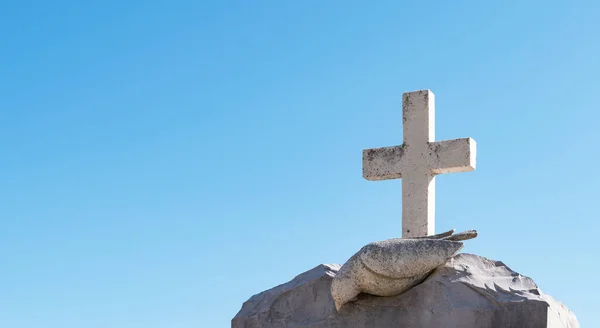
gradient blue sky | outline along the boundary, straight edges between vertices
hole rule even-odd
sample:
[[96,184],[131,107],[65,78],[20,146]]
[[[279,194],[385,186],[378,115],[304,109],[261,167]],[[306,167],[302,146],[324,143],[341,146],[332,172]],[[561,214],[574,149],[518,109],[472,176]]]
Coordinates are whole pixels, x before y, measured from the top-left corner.
[[379,1],[375,4],[358,1],[39,1],[4,0],[0,4],[0,256],[0,327],[21,328],[227,327],[243,302],[256,293],[286,281],[320,263],[342,263],[364,243],[401,235],[401,181],[369,182],[361,178],[361,149],[402,143],[401,93],[428,88],[437,95],[437,140],[471,136],[478,142],[478,167],[475,172],[441,176],[437,180],[437,230],[478,228],[481,235],[463,250],[503,261],[522,274],[533,277],[542,289],[574,310],[584,328],[597,324],[598,266],[598,177],[592,165],[598,162],[600,70],[600,4],[596,1]]

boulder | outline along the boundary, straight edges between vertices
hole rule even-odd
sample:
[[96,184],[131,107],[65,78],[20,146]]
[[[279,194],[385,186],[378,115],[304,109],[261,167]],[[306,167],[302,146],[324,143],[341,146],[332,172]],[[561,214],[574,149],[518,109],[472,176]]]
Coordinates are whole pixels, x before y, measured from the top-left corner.
[[434,270],[423,282],[404,293],[391,297],[379,297],[360,293],[357,300],[345,304],[337,312],[330,291],[332,279],[340,269],[340,265],[321,265],[299,275],[289,282],[255,295],[243,304],[242,308],[232,320],[232,328],[355,328],[364,327],[431,328],[476,327],[507,328],[539,328],[543,327],[564,328],[574,328],[579,327],[576,317],[569,309],[541,291],[532,279],[521,275],[500,262],[469,254],[459,254]]

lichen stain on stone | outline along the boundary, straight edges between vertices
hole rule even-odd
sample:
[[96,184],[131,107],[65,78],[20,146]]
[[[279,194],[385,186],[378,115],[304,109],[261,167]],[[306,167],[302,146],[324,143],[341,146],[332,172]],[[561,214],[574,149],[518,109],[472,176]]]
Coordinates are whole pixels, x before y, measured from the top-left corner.
[[372,162],[374,159],[376,151],[376,149],[370,149],[366,151],[366,153],[367,161]]

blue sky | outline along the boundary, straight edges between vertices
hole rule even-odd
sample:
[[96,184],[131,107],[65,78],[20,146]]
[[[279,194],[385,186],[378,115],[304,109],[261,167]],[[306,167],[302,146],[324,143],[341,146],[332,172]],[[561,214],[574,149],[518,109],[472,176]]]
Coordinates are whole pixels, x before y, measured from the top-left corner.
[[437,140],[472,136],[478,143],[478,166],[475,172],[440,176],[437,180],[437,231],[479,229],[480,237],[467,243],[464,251],[500,260],[522,274],[533,277],[543,290],[573,309],[583,328],[595,324],[598,262],[598,178],[592,166],[600,160],[595,142],[600,136],[597,98],[600,91],[599,3],[592,1],[475,1],[455,2],[379,1],[375,4],[356,1],[83,1],[4,1],[0,3],[0,185],[0,326],[14,328],[227,327],[245,299],[322,263],[341,263],[367,242],[401,236],[401,181],[370,182],[361,178],[361,157],[363,148],[397,145],[402,141],[401,94],[410,90],[431,89],[436,95]]

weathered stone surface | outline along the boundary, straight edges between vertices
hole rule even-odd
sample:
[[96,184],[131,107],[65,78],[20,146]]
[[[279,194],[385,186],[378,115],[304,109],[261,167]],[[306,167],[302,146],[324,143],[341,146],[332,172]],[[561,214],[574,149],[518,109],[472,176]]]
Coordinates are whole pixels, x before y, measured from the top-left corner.
[[402,178],[402,237],[409,238],[428,235],[432,235],[435,230],[435,176],[439,174],[471,171],[475,169],[476,163],[476,143],[472,138],[465,138],[435,142],[435,96],[430,90],[403,93],[403,144],[399,146],[369,149],[363,150],[363,177],[368,180],[382,180]]
[[543,294],[532,280],[513,271],[502,263],[471,254],[459,254],[436,269],[420,284],[400,295],[392,297],[380,297],[363,294],[359,295],[358,300],[344,305],[338,313],[330,293],[331,282],[340,265],[321,265],[296,277],[292,281],[256,295],[249,299],[232,321],[232,328],[358,328],[362,327],[431,328],[466,328],[470,327],[511,328],[565,327],[575,328],[579,326],[574,314],[550,296]]
[[362,292],[378,296],[396,296],[408,290],[422,281],[437,267],[443,264],[463,247],[463,243],[458,241],[477,237],[477,232],[473,230],[453,235],[454,229],[446,233],[414,239],[407,239],[397,238],[371,243],[362,248],[345,263],[333,279],[331,291],[334,302],[337,309],[353,299]]

